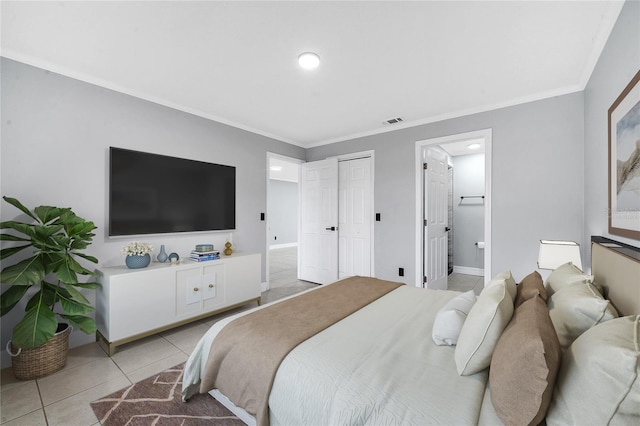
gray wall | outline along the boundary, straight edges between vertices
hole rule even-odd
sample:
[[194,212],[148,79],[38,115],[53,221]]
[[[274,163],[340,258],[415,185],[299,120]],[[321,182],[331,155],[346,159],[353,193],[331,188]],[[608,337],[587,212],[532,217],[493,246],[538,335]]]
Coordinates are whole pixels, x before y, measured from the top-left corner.
[[[489,128],[493,129],[492,152],[492,274],[511,268],[517,281],[536,269],[539,239],[568,239],[581,242],[583,233],[583,121],[583,94],[579,92],[549,99],[361,138],[308,149],[307,160],[317,160],[336,155],[375,149],[375,212],[382,213],[382,222],[375,222],[375,275],[384,279],[402,280],[413,285],[415,281],[415,187],[415,143],[422,140]],[[398,267],[405,267],[405,279],[398,277]]]
[[637,246],[639,241],[608,233],[608,189],[607,185],[608,175],[608,110],[620,94],[640,68],[640,2],[632,1],[625,4],[603,52],[598,61],[585,90],[585,172],[584,177],[585,199],[585,228],[582,253],[585,267],[590,266],[590,252],[589,243],[591,235],[601,235]]
[[[1,153],[1,194],[18,198],[29,207],[46,204],[72,207],[77,214],[95,222],[99,228],[88,253],[97,257],[102,265],[122,264],[124,260],[120,255],[120,248],[134,238],[109,239],[106,234],[107,215],[108,147],[114,146],[236,166],[237,178],[237,231],[230,233],[205,233],[136,238],[156,245],[156,253],[162,243],[167,250],[186,255],[196,243],[212,242],[219,248],[231,236],[235,249],[263,253],[262,278],[265,282],[266,222],[260,221],[260,212],[266,212],[267,151],[291,157],[304,159],[304,149],[225,125],[3,58],[1,81],[2,139]],[[18,308],[2,319],[2,349],[10,337],[12,328],[21,316]],[[2,201],[1,219],[10,220],[17,216],[17,210]],[[93,337],[74,331],[71,344],[92,341]],[[3,350],[3,367],[7,361]]]
[[453,225],[454,245],[454,267],[464,267],[480,269],[484,269],[484,250],[477,247],[475,243],[484,241],[484,200],[480,198],[470,198],[461,200],[461,196],[475,196],[484,195],[485,159],[484,153],[452,157],[454,190],[453,195],[453,203],[454,221]]
[[269,245],[275,245],[298,243],[298,183],[273,179],[269,179],[269,186],[268,216],[269,220]]

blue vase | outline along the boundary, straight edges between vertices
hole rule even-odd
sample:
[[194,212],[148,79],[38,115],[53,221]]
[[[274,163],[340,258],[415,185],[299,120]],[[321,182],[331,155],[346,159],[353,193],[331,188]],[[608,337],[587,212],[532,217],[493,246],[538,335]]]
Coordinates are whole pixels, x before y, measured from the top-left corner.
[[126,266],[131,269],[138,269],[147,267],[151,261],[151,257],[148,253],[144,255],[130,255],[126,256],[125,261]]
[[167,261],[168,257],[167,253],[165,251],[165,246],[163,245],[161,245],[160,252],[157,256],[157,261],[161,263],[163,263]]

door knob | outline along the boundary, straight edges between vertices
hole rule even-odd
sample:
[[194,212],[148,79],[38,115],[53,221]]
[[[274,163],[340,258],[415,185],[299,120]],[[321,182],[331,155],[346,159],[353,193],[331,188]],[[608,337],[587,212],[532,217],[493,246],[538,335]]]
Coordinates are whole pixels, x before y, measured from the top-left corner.
[[335,231],[336,229],[336,227],[334,226],[325,228],[326,230]]
[[451,230],[451,228],[449,227],[445,227],[445,232],[447,232]]

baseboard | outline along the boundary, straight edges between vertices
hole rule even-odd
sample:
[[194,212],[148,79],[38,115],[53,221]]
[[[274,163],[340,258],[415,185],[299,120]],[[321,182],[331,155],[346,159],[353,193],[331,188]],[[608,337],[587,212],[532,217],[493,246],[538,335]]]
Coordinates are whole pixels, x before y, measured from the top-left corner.
[[454,273],[458,273],[468,275],[480,276],[484,276],[484,269],[482,268],[474,268],[470,267],[456,266],[454,264],[453,271]]
[[295,242],[291,243],[287,243],[270,245],[269,248],[270,249],[278,249],[283,248],[296,247],[298,246],[298,242]]

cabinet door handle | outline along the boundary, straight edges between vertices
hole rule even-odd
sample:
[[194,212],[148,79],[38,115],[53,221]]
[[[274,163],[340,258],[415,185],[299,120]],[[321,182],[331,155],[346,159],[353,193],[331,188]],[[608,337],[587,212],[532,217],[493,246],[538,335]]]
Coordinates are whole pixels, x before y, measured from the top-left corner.
[[214,288],[214,284],[209,284],[208,287],[210,288]]
[[196,287],[192,290],[195,292],[199,291],[199,289],[200,288]]

